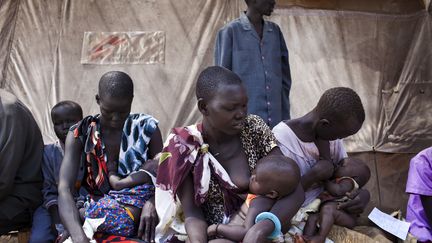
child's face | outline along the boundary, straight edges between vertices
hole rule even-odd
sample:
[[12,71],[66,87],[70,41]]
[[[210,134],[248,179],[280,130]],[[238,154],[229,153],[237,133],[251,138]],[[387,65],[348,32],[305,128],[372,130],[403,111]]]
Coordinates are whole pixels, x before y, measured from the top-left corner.
[[64,143],[70,127],[78,122],[82,119],[82,117],[79,112],[74,110],[69,107],[61,106],[55,108],[52,112],[51,116],[54,127],[54,130],[56,135],[60,141]]
[[96,100],[100,107],[101,119],[102,123],[106,126],[112,128],[118,129],[122,129],[126,120],[130,113],[132,101],[132,98],[128,98],[106,97],[97,95]]

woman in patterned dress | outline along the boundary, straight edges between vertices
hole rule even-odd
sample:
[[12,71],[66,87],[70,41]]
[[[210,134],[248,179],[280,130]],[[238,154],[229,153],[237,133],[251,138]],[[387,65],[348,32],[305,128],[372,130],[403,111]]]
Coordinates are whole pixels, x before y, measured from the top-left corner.
[[[196,87],[196,94],[198,101],[198,107],[203,116],[202,123],[182,128],[174,128],[168,138],[160,157],[156,188],[156,208],[160,221],[156,229],[156,242],[170,242],[185,240],[185,234],[190,242],[211,242],[207,235],[207,226],[211,224],[225,223],[238,210],[245,199],[245,195],[248,191],[249,179],[257,161],[268,154],[281,154],[271,131],[262,119],[254,115],[247,115],[247,97],[245,89],[238,76],[227,69],[220,67],[209,67],[200,74]],[[277,201],[271,211],[278,217],[285,229],[289,224],[289,220],[298,210],[304,199],[304,193],[300,183],[294,193]],[[274,223],[268,219],[254,225],[245,237],[243,242],[266,242],[266,237],[274,230]]]
[[[110,193],[112,187],[109,180],[109,175],[114,173],[124,177],[142,168],[149,170],[155,166],[147,161],[162,150],[162,141],[161,134],[157,126],[157,120],[146,114],[130,114],[133,97],[133,83],[131,79],[126,73],[115,71],[104,74],[100,79],[98,92],[96,100],[100,108],[101,114],[87,117],[71,128],[66,140],[65,156],[60,171],[59,194],[59,211],[63,222],[72,238],[73,242],[89,242],[82,229],[79,214],[73,202],[71,191],[74,187],[76,175],[79,170],[85,170],[82,185],[86,187],[93,200],[97,202],[101,199],[113,199],[110,201],[118,201],[118,195]],[[157,218],[152,200],[143,201],[153,195],[153,190],[147,187],[140,191],[140,196],[130,201],[131,197],[123,197],[118,206],[126,210],[126,205],[120,205],[127,202],[128,206],[143,207],[139,223],[138,237],[142,235],[144,227],[146,233],[143,239],[151,241],[150,233],[156,224]],[[113,215],[107,215],[106,221],[119,224],[123,223],[117,219],[109,218]],[[127,192],[137,195],[137,188],[133,188]],[[148,174],[146,178],[140,178],[144,181],[152,183]],[[146,198],[141,198],[141,191],[146,194]],[[111,198],[106,198],[107,194]]]

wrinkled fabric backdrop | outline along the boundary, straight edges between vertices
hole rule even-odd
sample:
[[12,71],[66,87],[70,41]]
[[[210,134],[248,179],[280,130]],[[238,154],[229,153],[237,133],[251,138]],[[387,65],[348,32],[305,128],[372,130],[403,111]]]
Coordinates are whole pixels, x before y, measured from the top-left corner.
[[[216,33],[224,24],[237,17],[246,8],[243,0],[73,0],[0,0],[0,87],[11,91],[31,109],[42,131],[46,143],[54,141],[55,137],[50,118],[50,107],[62,100],[73,100],[81,104],[86,115],[100,112],[94,98],[100,76],[107,71],[120,70],[130,74],[135,84],[135,95],[132,111],[148,113],[159,119],[162,132],[165,138],[172,127],[186,125],[197,122],[200,118],[194,94],[194,84],[200,71],[213,63],[213,50]],[[291,105],[293,118],[301,116],[313,107],[325,89],[337,86],[348,86],[357,91],[362,99],[366,110],[366,120],[359,133],[345,140],[347,150],[364,159],[372,169],[372,178],[368,186],[372,193],[373,205],[377,205],[402,208],[406,202],[406,195],[399,199],[404,190],[408,162],[412,154],[432,145],[432,25],[430,0],[369,0],[359,1],[280,0],[270,19],[278,24],[284,34],[289,51],[292,76]],[[132,64],[83,64],[84,32],[133,32],[137,31],[164,33],[159,42],[164,48],[155,48],[155,54],[161,61]],[[395,205],[394,199],[401,201]],[[394,156],[401,153],[406,155]]]

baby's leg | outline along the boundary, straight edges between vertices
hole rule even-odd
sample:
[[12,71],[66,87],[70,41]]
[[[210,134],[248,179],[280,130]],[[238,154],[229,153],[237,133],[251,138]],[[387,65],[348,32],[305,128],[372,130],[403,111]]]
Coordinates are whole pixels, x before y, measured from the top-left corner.
[[309,238],[311,243],[324,243],[326,238],[330,231],[335,221],[336,215],[338,210],[337,209],[337,203],[335,202],[326,202],[320,209],[319,218],[318,223],[319,221],[319,229],[317,234],[316,235]]
[[317,224],[319,220],[320,216],[319,213],[311,213],[313,214],[309,214],[309,215],[304,228],[303,231],[303,235],[308,236],[312,236],[316,234],[317,232]]
[[343,210],[336,210],[335,214],[334,223],[334,224],[345,227],[351,229],[355,227],[356,225],[356,221],[355,216],[348,213]]
[[133,216],[131,217],[134,221],[134,224],[137,225],[139,224],[141,215],[141,209],[130,205],[124,205],[124,207],[129,215],[129,216]]

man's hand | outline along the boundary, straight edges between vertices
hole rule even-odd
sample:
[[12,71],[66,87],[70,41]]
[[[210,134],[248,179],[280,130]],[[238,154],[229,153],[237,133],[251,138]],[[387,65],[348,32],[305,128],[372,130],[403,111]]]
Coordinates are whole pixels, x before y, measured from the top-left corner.
[[347,196],[352,200],[346,201],[348,202],[341,203],[338,205],[338,209],[343,210],[351,214],[361,214],[364,210],[368,203],[370,199],[370,192],[365,189],[359,189],[353,191],[349,193],[347,193]]
[[158,219],[156,211],[154,204],[154,196],[153,198],[147,201],[143,207],[141,214],[138,230],[138,238],[139,238],[146,241],[147,242],[155,242],[154,238],[155,236],[155,228],[158,222]]

